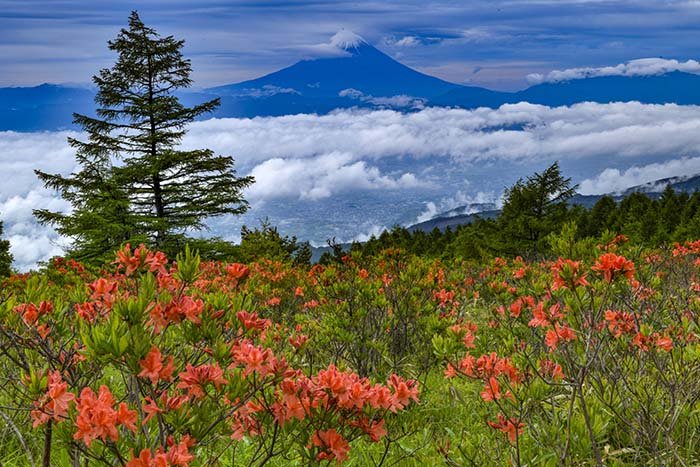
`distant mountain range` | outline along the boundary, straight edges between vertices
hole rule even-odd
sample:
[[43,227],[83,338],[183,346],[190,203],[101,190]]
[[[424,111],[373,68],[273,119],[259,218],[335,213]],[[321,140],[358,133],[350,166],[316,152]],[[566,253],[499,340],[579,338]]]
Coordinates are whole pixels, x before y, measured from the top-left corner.
[[[500,212],[494,205],[486,204],[471,204],[458,207],[436,215],[432,219],[409,226],[407,229],[411,231],[421,231],[430,232],[436,228],[443,230],[474,222],[477,218],[490,219],[497,217]],[[631,194],[637,192],[643,193],[652,198],[658,198],[669,184],[677,192],[683,192],[692,193],[700,189],[700,174],[692,176],[684,177],[674,177],[662,179],[631,187],[620,193],[609,193],[608,195],[618,201]],[[580,205],[590,209],[603,195],[585,195],[577,194],[570,200],[570,204]]]
[[[301,61],[291,66],[253,80],[179,94],[185,105],[219,97],[223,103],[210,117],[240,117],[273,116],[301,113],[326,113],[338,108],[392,108],[410,111],[432,105],[468,108],[486,107],[495,108],[505,104],[523,101],[550,106],[570,105],[579,102],[590,101],[603,103],[632,100],[647,103],[700,104],[700,76],[676,71],[654,76],[605,76],[538,84],[518,92],[503,92],[451,83],[416,71],[398,62],[350,32],[344,31],[333,37],[330,46],[336,51],[332,56]],[[72,128],[72,112],[92,114],[94,107],[94,90],[61,85],[44,84],[36,87],[16,88],[0,88],[0,130],[34,131]]]

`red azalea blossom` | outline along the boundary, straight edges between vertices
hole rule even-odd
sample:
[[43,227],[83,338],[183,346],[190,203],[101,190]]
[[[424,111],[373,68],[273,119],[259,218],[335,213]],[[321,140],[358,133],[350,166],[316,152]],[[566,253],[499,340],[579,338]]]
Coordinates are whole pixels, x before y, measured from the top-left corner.
[[540,371],[542,375],[550,378],[555,381],[560,381],[565,378],[561,365],[558,364],[550,360],[541,360],[540,363]]
[[215,363],[213,364],[207,364],[196,367],[190,364],[186,364],[186,370],[178,375],[179,382],[176,388],[185,390],[190,397],[195,398],[202,398],[205,394],[205,385],[212,383],[218,391],[223,385],[227,384],[227,380],[223,377],[223,371],[219,365]]
[[622,275],[629,280],[634,279],[635,267],[634,263],[622,256],[617,255],[613,253],[605,253],[599,257],[596,263],[590,268],[593,270],[602,273],[604,278],[608,282],[612,282],[616,276]]
[[63,381],[60,372],[55,371],[48,373],[48,389],[45,395],[34,403],[35,409],[31,413],[31,417],[33,421],[32,426],[36,427],[45,423],[52,419],[58,422],[62,421],[67,415],[70,402],[75,401],[75,395],[67,390],[67,383]]
[[555,290],[563,288],[575,288],[579,286],[585,287],[589,285],[586,279],[586,275],[582,270],[580,262],[567,259],[560,258],[551,266],[551,270],[553,277],[552,289]]
[[153,385],[156,385],[160,380],[169,381],[171,378],[174,370],[173,363],[173,357],[171,356],[165,364],[163,363],[162,356],[158,348],[154,346],[151,349],[144,359],[139,362],[142,370],[137,376],[150,379]]
[[490,377],[486,383],[484,389],[481,394],[482,399],[487,402],[495,400],[500,400],[502,396],[500,392],[500,385],[498,381],[495,377]]
[[607,322],[609,331],[614,337],[618,338],[625,334],[632,334],[636,333],[637,327],[634,317],[631,313],[609,310],[605,311],[605,321]]
[[78,416],[76,420],[77,431],[74,435],[74,439],[81,440],[89,447],[95,439],[117,441],[119,437],[117,425],[123,425],[132,431],[136,430],[135,421],[137,412],[128,410],[125,403],[120,404],[118,411],[113,409],[114,399],[108,387],[103,385],[99,390],[99,394],[95,395],[91,388],[87,387],[83,389],[77,402]]
[[556,349],[560,341],[568,342],[576,339],[576,334],[569,326],[565,324],[560,326],[558,323],[555,323],[554,328],[547,331],[545,338],[545,343],[550,350],[550,351]]
[[654,344],[657,348],[663,350],[667,352],[670,352],[673,348],[673,341],[670,337],[658,336],[660,337],[656,337]]
[[350,448],[348,443],[341,435],[337,433],[335,429],[330,429],[325,431],[316,431],[312,437],[312,444],[323,449],[323,451],[318,454],[317,459],[320,460],[336,460],[340,462],[345,461],[348,457],[348,453]]
[[227,274],[235,286],[249,275],[250,270],[246,265],[239,263],[234,263],[227,266],[226,269]]
[[523,422],[513,419],[506,419],[502,414],[498,414],[498,422],[494,422],[488,421],[488,423],[491,427],[500,431],[506,434],[511,442],[514,443],[516,442],[518,436],[522,434],[524,426]]

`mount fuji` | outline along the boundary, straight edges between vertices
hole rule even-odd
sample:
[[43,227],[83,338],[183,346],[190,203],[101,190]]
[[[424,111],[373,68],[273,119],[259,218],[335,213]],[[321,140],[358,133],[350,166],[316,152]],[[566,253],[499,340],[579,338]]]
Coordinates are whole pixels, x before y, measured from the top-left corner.
[[460,86],[416,71],[396,61],[369,44],[361,37],[349,31],[343,30],[333,36],[327,48],[327,53],[332,56],[299,61],[291,66],[256,79],[208,89],[210,93],[221,96],[258,97],[271,93],[295,95],[313,98],[328,98],[347,97],[353,94],[350,90],[358,91],[367,96],[382,96],[387,97],[401,95],[422,98],[429,98],[444,94]]
[[[700,74],[669,70],[647,75],[605,76],[590,76],[553,82],[539,83],[518,92],[503,92],[451,83],[415,70],[395,60],[350,31],[342,30],[333,36],[329,43],[311,47],[317,57],[300,61],[288,67],[255,79],[213,87],[199,91],[184,91],[178,95],[185,105],[193,105],[212,98],[221,98],[221,107],[203,118],[278,116],[294,114],[326,114],[336,109],[349,108],[394,109],[404,111],[413,111],[429,106],[472,108],[483,107],[496,108],[504,104],[523,102],[552,106],[565,106],[588,101],[602,103],[636,101],[653,104],[674,103],[681,105],[700,105]],[[0,88],[0,131],[36,131],[72,128],[72,112],[92,114],[94,89],[47,84],[34,87],[22,88]]]

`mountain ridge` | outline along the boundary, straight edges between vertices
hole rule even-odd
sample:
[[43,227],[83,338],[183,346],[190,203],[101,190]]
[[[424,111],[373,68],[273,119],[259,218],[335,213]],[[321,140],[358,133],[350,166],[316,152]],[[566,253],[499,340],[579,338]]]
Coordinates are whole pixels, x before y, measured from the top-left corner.
[[[692,193],[700,189],[700,174],[687,176],[669,177],[648,182],[630,187],[624,190],[596,195],[587,195],[577,194],[570,200],[570,204],[591,208],[602,196],[611,196],[616,202],[631,194],[637,192],[642,193],[653,198],[659,197],[665,188],[669,185],[677,192]],[[429,232],[436,228],[442,230],[474,222],[477,218],[490,219],[497,217],[501,210],[496,209],[489,209],[478,212],[470,212],[471,205],[464,205],[437,214],[432,218],[426,221],[413,224],[406,227],[410,231],[420,230],[425,232]],[[465,214],[449,215],[461,210],[469,212]]]
[[[198,90],[189,90],[177,94],[186,106],[215,98],[221,98],[221,106],[205,118],[243,118],[275,116],[304,113],[325,114],[339,108],[393,108],[405,111],[417,110],[426,106],[441,106],[471,109],[480,107],[497,108],[502,105],[523,102],[551,106],[565,106],[587,101],[604,103],[631,101],[653,104],[675,103],[681,105],[700,105],[700,75],[679,71],[650,75],[599,76],[536,84],[514,93],[452,83],[410,68],[389,56],[350,31],[341,31],[332,37],[329,44],[324,44],[325,56],[304,60],[254,79]],[[34,131],[72,129],[72,112],[94,115],[94,89],[45,83],[39,86],[0,88],[0,131]]]

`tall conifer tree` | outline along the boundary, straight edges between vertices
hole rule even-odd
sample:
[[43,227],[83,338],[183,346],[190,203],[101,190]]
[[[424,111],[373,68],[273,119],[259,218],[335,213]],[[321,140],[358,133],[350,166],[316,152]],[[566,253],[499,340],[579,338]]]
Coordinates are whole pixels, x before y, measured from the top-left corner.
[[237,177],[233,168],[234,162],[231,157],[216,155],[209,149],[179,150],[178,146],[186,132],[185,127],[199,116],[210,112],[220,104],[218,98],[190,108],[183,106],[175,93],[191,85],[191,64],[181,53],[184,42],[171,36],[163,37],[143,23],[136,12],[131,13],[128,29],[123,29],[108,47],[119,55],[114,66],[100,71],[93,79],[98,88],[96,117],[74,114],[74,120],[88,135],[88,141],[69,140],[76,149],[81,171],[69,177],[36,172],[48,187],[58,190],[74,207],[73,213],[66,215],[44,211],[37,211],[39,221],[56,225],[58,231],[77,239],[77,250],[81,250],[80,241],[89,240],[89,244],[101,244],[112,250],[117,242],[135,238],[145,238],[153,246],[173,254],[180,247],[188,231],[204,229],[205,218],[227,214],[241,214],[248,208],[241,191],[253,182],[252,177]]

